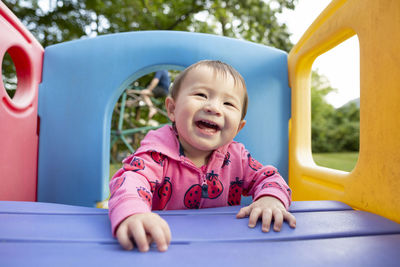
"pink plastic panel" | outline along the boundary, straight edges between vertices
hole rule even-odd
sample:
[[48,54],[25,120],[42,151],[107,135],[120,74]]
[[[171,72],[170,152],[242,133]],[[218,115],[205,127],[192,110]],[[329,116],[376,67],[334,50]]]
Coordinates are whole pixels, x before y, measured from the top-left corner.
[[37,109],[38,93],[38,86],[41,80],[43,54],[44,52],[41,46],[11,11],[0,1],[0,63],[3,63],[3,58],[6,52],[10,55],[15,65],[18,82],[16,93],[12,99],[8,96],[3,83],[3,79],[0,79],[0,194],[0,200],[15,200],[36,201],[37,181],[38,129]]

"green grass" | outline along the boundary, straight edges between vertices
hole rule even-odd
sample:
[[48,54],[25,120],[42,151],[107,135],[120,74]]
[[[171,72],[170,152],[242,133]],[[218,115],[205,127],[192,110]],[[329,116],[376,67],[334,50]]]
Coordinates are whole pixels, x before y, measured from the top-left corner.
[[334,169],[346,171],[350,172],[355,167],[358,157],[358,152],[343,152],[339,153],[313,153],[313,158],[316,164],[320,166],[326,167]]

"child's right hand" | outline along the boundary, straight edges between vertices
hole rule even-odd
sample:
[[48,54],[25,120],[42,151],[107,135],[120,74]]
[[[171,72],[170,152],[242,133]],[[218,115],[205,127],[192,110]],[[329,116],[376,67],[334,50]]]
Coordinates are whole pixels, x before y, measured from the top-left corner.
[[158,214],[149,212],[149,213],[138,214],[132,215],[126,218],[118,227],[116,232],[116,236],[118,240],[122,247],[126,250],[131,250],[134,248],[135,244],[139,251],[144,252],[148,252],[150,244],[154,241],[156,243],[158,250],[162,252],[166,251],[170,243],[171,239],[171,234],[170,229],[166,221],[159,216]]

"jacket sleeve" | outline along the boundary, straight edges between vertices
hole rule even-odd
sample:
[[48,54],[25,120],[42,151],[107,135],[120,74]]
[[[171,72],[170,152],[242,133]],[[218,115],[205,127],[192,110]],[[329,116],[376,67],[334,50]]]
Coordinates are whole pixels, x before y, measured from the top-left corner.
[[278,172],[276,168],[270,165],[264,166],[252,157],[250,153],[245,149],[243,149],[242,154],[242,163],[244,175],[243,195],[252,195],[254,202],[258,199],[263,196],[270,196],[274,197],[278,199],[282,202],[286,209],[288,209],[291,203],[291,190],[285,181]]
[[109,208],[109,214],[113,235],[115,236],[116,230],[121,222],[129,216],[140,213],[151,212],[152,206],[153,193],[156,185],[160,183],[163,173],[162,164],[154,160],[151,153],[147,152],[148,153],[140,153],[131,155],[122,161],[123,167],[114,174],[109,184],[110,189]]

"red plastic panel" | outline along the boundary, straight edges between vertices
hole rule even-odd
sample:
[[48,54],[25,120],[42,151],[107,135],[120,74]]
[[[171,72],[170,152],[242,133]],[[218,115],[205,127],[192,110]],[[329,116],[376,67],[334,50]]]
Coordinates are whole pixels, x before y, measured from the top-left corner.
[[43,55],[44,51],[42,47],[29,32],[12,12],[0,1],[0,63],[2,63],[4,55],[8,53],[11,57],[15,65],[18,82],[16,93],[11,100],[5,89],[2,78],[0,82],[0,195],[0,200],[16,200],[35,201],[37,189],[38,125],[37,107],[38,97],[38,86],[41,80]]

